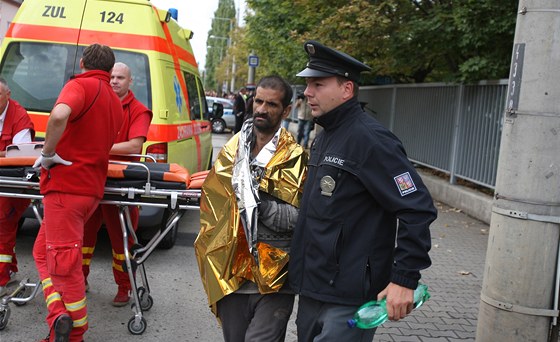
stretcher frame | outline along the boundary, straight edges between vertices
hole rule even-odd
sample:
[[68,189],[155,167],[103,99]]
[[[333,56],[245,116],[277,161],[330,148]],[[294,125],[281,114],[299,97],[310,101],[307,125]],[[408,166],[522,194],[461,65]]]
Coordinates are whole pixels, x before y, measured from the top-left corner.
[[[134,314],[130,319],[127,325],[129,332],[134,335],[142,335],[148,326],[143,312],[150,310],[154,303],[146,274],[145,263],[148,258],[162,240],[178,222],[187,210],[199,210],[200,189],[159,189],[153,186],[151,180],[151,172],[146,165],[137,162],[109,161],[113,164],[140,166],[146,170],[146,178],[142,189],[128,186],[118,187],[105,187],[104,196],[100,203],[115,205],[119,208],[119,220],[123,237],[125,259],[123,263],[123,268],[128,274],[131,285],[132,299],[131,308]],[[147,206],[170,209],[171,213],[163,231],[158,229],[156,233],[145,245],[141,245],[132,225],[130,215],[129,206]],[[6,177],[0,176],[0,197],[6,197],[32,199],[31,206],[38,221],[42,224],[42,218],[40,212],[41,201],[43,197],[39,192],[39,182],[31,181],[29,177]],[[24,305],[35,297],[41,288],[40,281],[33,283],[27,278],[22,280],[12,292],[0,300],[0,332],[7,326],[10,315],[9,303],[13,302],[17,306]],[[139,286],[136,275],[139,272],[142,286]],[[129,236],[134,241],[133,245],[129,247]]]

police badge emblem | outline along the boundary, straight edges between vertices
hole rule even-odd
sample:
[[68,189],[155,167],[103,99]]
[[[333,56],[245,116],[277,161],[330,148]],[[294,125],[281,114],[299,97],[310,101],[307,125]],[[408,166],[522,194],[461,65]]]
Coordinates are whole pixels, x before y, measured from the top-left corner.
[[332,194],[335,188],[336,183],[334,179],[330,176],[325,176],[320,180],[321,195],[328,196],[332,196]]

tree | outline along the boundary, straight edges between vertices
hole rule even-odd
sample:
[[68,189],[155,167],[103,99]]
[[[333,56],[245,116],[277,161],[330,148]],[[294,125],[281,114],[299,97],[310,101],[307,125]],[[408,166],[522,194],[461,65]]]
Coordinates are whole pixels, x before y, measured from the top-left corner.
[[257,80],[264,75],[277,74],[292,82],[299,81],[294,75],[305,65],[306,57],[302,48],[303,39],[302,34],[309,31],[308,19],[303,14],[305,4],[299,0],[247,0],[247,6],[253,11],[252,15],[246,17],[246,36],[248,48],[256,53],[260,61],[256,76]]
[[261,57],[261,72],[277,73],[291,81],[298,81],[294,76],[305,65],[306,57],[301,44],[308,39],[312,39],[345,52],[367,63],[374,70],[364,78],[367,84],[378,83],[380,77],[389,78],[394,82],[403,83],[433,81],[454,81],[467,82],[485,79],[508,78],[517,12],[517,1],[513,0],[349,0],[296,0],[292,1],[248,0],[247,5],[255,13],[246,18],[248,46]]
[[218,7],[214,13],[214,18],[212,18],[212,23],[211,28],[208,33],[207,42],[208,47],[207,51],[205,69],[205,89],[213,89],[221,94],[221,86],[223,81],[228,79],[224,78],[217,79],[216,68],[222,61],[225,57],[231,41],[230,36],[235,25],[235,21],[236,13],[234,0],[219,0]]

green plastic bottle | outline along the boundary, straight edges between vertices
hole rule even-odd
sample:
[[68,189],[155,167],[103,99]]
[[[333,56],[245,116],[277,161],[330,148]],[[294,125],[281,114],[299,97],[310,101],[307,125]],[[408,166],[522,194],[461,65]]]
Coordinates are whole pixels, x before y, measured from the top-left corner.
[[[348,319],[347,323],[350,328],[357,327],[363,329],[370,329],[375,328],[387,321],[388,317],[386,306],[386,300],[382,298],[381,302],[376,300],[370,301],[364,304],[357,310],[352,319]],[[427,285],[419,284],[417,288],[414,292],[414,308],[417,308],[430,298]]]

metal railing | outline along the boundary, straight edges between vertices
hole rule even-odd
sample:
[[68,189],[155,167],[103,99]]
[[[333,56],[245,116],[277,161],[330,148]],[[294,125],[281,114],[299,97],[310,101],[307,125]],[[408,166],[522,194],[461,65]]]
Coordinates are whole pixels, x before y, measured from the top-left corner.
[[360,87],[359,100],[366,103],[366,109],[379,121],[401,139],[408,154],[410,160],[418,164],[447,173],[450,177],[450,182],[454,184],[458,177],[494,190],[495,185],[507,88],[507,80],[480,82],[473,85],[464,85],[436,83],[375,86]]

